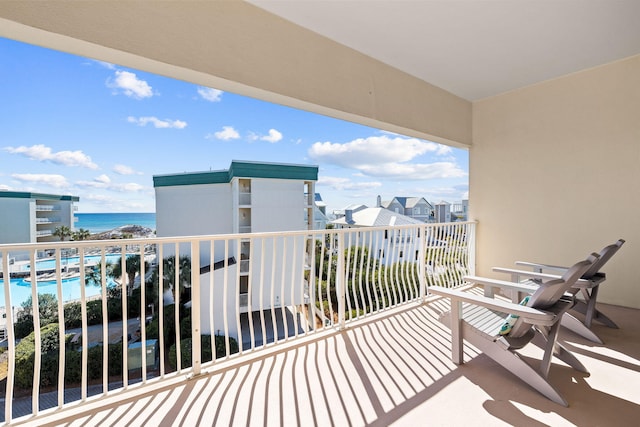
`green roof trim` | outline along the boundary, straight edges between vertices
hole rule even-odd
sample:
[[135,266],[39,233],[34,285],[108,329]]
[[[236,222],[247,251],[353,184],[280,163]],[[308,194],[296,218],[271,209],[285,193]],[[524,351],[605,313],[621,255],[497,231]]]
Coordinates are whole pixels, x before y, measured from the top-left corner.
[[230,183],[233,178],[262,178],[285,179],[312,181],[317,181],[318,177],[318,166],[313,166],[286,164],[253,162],[243,161],[232,161],[229,169],[217,171],[188,173],[167,175],[157,175],[153,176],[154,188],[170,186],[210,184]]
[[79,202],[79,196],[62,195],[58,195],[39,193],[24,192],[4,191],[0,191],[0,198],[13,198],[36,199],[58,201],[66,201]]

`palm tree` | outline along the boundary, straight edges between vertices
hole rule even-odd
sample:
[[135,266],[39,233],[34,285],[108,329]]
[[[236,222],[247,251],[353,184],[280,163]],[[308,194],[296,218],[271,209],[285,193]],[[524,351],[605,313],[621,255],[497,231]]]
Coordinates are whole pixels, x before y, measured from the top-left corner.
[[[125,270],[128,277],[128,293],[130,293],[133,288],[135,277],[141,270],[141,260],[140,255],[131,255],[127,257],[125,263]],[[109,276],[113,278],[119,278],[123,275],[122,268],[122,263],[120,259],[112,265],[108,272]],[[148,263],[145,260],[144,264],[146,270],[148,267]]]
[[175,300],[176,294],[176,289],[177,287],[181,299],[185,302],[188,297],[186,289],[190,288],[191,280],[191,261],[189,256],[182,256],[179,258],[177,267],[179,271],[178,276],[179,286],[175,287],[175,281],[176,265],[175,256],[171,256],[163,259],[163,289],[171,289]]
[[72,232],[70,228],[67,226],[62,226],[56,227],[53,233],[52,232],[53,236],[59,237],[60,240],[63,241],[67,238],[71,236],[72,236]]
[[91,235],[90,231],[86,229],[82,228],[80,228],[80,229],[73,233],[72,236],[73,240],[87,240]]

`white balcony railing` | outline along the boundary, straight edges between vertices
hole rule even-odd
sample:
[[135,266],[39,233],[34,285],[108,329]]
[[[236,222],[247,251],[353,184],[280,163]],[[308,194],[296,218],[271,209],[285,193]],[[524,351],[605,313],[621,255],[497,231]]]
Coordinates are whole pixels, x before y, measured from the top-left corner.
[[[217,363],[321,331],[344,328],[347,323],[399,305],[421,302],[429,285],[461,286],[464,275],[473,274],[475,223],[454,223],[398,227],[221,235],[192,238],[133,239],[122,241],[82,241],[0,246],[4,284],[3,306],[24,308],[20,311],[6,310],[6,332],[8,339],[6,388],[0,417],[8,424],[22,417],[33,417],[124,391],[133,386],[143,386],[198,373]],[[25,274],[23,266],[9,264],[11,258],[24,259],[26,254],[29,265],[38,267]],[[249,249],[248,258],[238,263],[241,248]],[[38,252],[52,255],[47,259],[35,259]],[[36,273],[48,269],[46,278]],[[122,283],[132,283],[122,293]],[[29,295],[33,305],[23,304]],[[398,239],[384,239],[385,233]]]
[[35,207],[35,210],[38,211],[42,212],[59,211],[62,209],[59,205],[50,205],[46,204],[42,205],[37,204]]
[[36,218],[36,224],[47,224],[58,223],[60,222],[60,218],[58,217],[40,217]]

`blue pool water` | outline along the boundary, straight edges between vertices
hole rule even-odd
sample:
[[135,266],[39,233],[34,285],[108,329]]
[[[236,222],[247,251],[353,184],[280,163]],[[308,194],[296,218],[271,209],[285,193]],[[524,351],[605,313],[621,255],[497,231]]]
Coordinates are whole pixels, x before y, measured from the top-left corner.
[[[46,270],[50,270],[55,269],[56,265],[55,259],[47,259],[47,260],[36,261],[36,271]],[[73,266],[71,265],[77,266],[79,263],[79,256],[74,257],[62,258],[62,263],[63,267],[66,265]],[[100,255],[94,256],[84,256],[85,264],[95,264],[100,263],[101,259]],[[116,262],[120,260],[120,255],[118,254],[105,255],[107,263],[112,263]],[[30,265],[25,263],[18,271],[30,271]]]
[[[49,281],[37,281],[37,292],[41,294],[52,294],[66,302],[67,301],[80,299],[81,296],[80,277],[78,277],[62,280],[62,295],[58,295],[57,283],[55,280]],[[18,307],[32,295],[32,283],[21,278],[15,278],[10,280],[11,300],[11,306]],[[55,268],[55,259],[36,261],[37,270],[50,270]],[[89,285],[85,287],[85,296],[88,297],[99,295],[101,291],[99,287],[93,285]],[[95,264],[101,262],[101,256],[85,256],[85,264]],[[79,262],[79,257],[75,256],[62,261],[64,265],[77,266]],[[107,262],[114,263],[120,260],[120,254],[111,254],[105,256]],[[0,306],[5,306],[5,297],[4,292],[0,292]],[[29,271],[29,264],[20,267],[20,271]],[[111,279],[107,279],[108,286],[116,283]]]
[[[18,307],[32,295],[31,282],[26,282],[22,279],[11,279],[11,302],[13,307]],[[62,281],[62,300],[66,302],[72,300],[80,299],[81,295],[80,282],[79,278],[76,278]],[[38,282],[37,289],[38,293],[43,294],[54,294],[58,300],[61,296],[57,294],[57,282]],[[90,285],[85,287],[85,296],[88,297],[99,295],[101,291],[99,287]],[[5,306],[5,296],[3,292],[0,296],[0,306]],[[108,279],[109,283],[113,283],[112,279]]]

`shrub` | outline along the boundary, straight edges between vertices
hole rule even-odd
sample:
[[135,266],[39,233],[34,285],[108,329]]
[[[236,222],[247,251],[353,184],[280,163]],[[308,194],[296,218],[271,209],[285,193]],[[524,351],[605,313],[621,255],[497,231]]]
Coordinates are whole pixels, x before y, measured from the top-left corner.
[[[57,324],[49,324],[41,329],[41,346],[42,350],[40,380],[40,387],[56,385],[58,380],[59,364],[59,329]],[[15,380],[17,388],[30,389],[33,385],[33,381],[35,354],[35,334],[31,333],[16,346],[15,369]],[[65,385],[75,384],[81,382],[82,368],[82,350],[70,343],[72,336],[68,335],[66,339],[65,352]],[[87,376],[89,380],[102,378],[103,352],[103,347],[99,345],[88,349],[88,357]],[[109,375],[120,375],[122,371],[122,343],[109,345],[109,360],[108,365]]]
[[16,339],[21,339],[27,336],[34,331],[33,317],[29,313],[28,315],[20,316],[14,324],[14,332]]
[[[16,347],[15,362],[15,378],[16,386],[20,388],[31,388],[33,385],[34,363],[35,357],[35,333],[28,334]],[[57,361],[57,346],[59,329],[58,324],[52,323],[41,328],[42,356],[42,365],[40,381],[40,385],[46,385],[55,384],[57,380],[57,364],[52,370],[53,362],[50,356],[55,353],[55,357]]]

